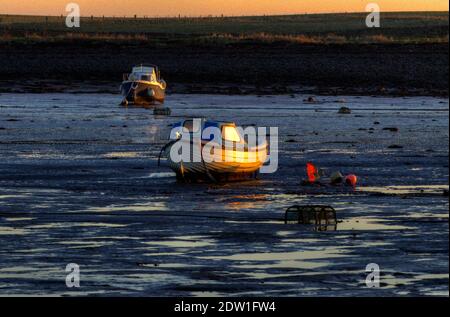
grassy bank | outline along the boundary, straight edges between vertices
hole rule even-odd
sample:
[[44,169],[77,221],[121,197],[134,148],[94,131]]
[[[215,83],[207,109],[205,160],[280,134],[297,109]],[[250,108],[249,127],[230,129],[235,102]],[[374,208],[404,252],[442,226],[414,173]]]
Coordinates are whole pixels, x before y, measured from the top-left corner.
[[188,44],[207,45],[214,45],[244,43],[267,43],[282,42],[296,44],[326,44],[415,43],[448,43],[448,12],[414,12],[412,13],[381,13],[381,28],[367,28],[365,24],[366,13],[342,14],[328,14],[277,16],[243,17],[209,17],[195,18],[185,17],[163,18],[149,18],[139,17],[131,18],[87,17],[81,18],[81,28],[66,28],[65,17],[23,16],[0,15],[0,42],[56,42],[67,41],[146,42],[159,45],[184,45]]

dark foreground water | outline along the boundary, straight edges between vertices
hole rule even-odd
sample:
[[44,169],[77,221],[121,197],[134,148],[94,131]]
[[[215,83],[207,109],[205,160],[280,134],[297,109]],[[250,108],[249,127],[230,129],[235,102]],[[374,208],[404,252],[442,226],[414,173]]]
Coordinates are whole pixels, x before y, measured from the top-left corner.
[[[314,296],[348,295],[352,296],[449,295],[448,213],[449,200],[443,193],[448,187],[449,104],[447,99],[425,98],[321,97],[318,104],[303,103],[304,96],[259,97],[245,96],[171,95],[166,104],[172,108],[172,117],[155,117],[150,109],[117,106],[120,96],[91,94],[0,94],[0,295],[138,295],[171,296],[211,295]],[[169,124],[185,117],[205,117],[245,124],[280,127],[279,171],[251,182],[227,184],[177,184],[168,167],[157,167],[157,157]],[[309,226],[283,223],[284,209],[293,204],[329,204],[336,208],[340,222],[336,231],[316,232]],[[312,188],[300,186],[306,160],[312,160],[329,172],[339,169],[359,175],[359,186],[356,191],[342,188]],[[81,288],[67,288],[65,267],[68,263],[78,263],[81,271]],[[365,267],[370,263],[377,263],[381,270],[381,288],[367,288]],[[353,110],[351,115],[336,114],[343,104]],[[397,127],[397,132],[383,129]]]

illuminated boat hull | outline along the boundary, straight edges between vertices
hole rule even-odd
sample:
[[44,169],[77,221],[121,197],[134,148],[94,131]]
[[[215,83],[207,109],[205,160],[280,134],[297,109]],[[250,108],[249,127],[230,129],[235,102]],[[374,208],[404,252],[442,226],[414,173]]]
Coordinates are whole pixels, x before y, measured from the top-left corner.
[[191,143],[191,158],[187,161],[172,160],[171,151],[175,143],[167,147],[164,152],[166,158],[169,166],[176,174],[179,180],[192,181],[234,181],[252,179],[256,178],[259,174],[259,170],[267,158],[267,145],[265,144],[259,146],[252,149],[238,150],[229,150],[221,149],[208,153],[203,153],[199,150],[195,151]]
[[165,88],[161,85],[156,83],[143,81],[124,81],[121,86],[121,93],[125,100],[129,103],[137,105],[150,105],[163,104],[165,99]]

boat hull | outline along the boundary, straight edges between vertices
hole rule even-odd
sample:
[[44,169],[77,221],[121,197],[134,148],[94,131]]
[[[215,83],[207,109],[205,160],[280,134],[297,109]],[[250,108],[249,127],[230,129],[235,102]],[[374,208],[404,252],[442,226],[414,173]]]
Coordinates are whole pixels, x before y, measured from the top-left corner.
[[[170,153],[173,144],[166,148],[164,152],[166,158],[169,166],[176,174],[178,180],[187,181],[212,181],[216,182],[229,181],[237,181],[253,179],[259,175],[259,170],[264,163],[267,157],[267,148],[264,146],[253,151],[246,151],[247,157],[249,153],[252,158],[234,162],[220,161],[213,161],[210,156],[209,158],[203,158],[198,155],[192,154],[192,159],[189,161],[174,162],[171,158]],[[222,156],[222,154],[217,155]]]
[[129,103],[137,105],[153,105],[160,104],[164,103],[165,97],[165,89],[161,85],[150,82],[140,81],[124,81],[121,86],[121,93],[125,100]]

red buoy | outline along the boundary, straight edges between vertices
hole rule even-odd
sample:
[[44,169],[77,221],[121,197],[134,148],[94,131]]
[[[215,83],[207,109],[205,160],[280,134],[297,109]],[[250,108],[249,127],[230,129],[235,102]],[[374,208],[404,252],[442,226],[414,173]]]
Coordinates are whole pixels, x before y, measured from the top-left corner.
[[318,170],[315,165],[311,162],[307,162],[306,166],[306,170],[309,182],[312,183],[316,182],[319,178],[319,175]]

